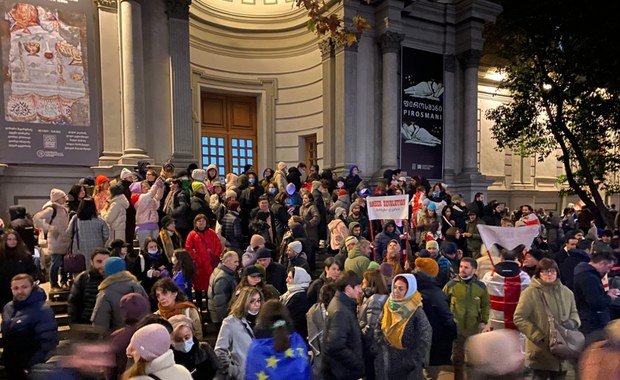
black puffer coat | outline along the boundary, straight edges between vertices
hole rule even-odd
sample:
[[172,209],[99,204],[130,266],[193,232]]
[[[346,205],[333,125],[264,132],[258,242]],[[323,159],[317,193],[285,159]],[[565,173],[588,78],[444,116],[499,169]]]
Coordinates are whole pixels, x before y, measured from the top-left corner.
[[72,286],[68,301],[68,312],[71,323],[90,324],[91,322],[91,318],[96,301],[98,292],[98,288],[103,280],[103,275],[95,270],[81,272]]

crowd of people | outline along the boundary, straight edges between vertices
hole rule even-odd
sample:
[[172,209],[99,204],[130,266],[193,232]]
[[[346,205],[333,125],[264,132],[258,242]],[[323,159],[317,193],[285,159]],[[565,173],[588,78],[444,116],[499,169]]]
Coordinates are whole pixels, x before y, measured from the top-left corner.
[[[302,164],[289,168],[285,162],[264,170],[261,178],[249,164],[242,173],[222,175],[214,164],[203,170],[192,164],[184,171],[167,162],[160,171],[143,162],[133,170],[124,167],[117,179],[102,175],[81,179],[67,192],[51,188],[49,201],[31,216],[23,206],[10,207],[11,220],[0,232],[0,300],[2,308],[3,363],[11,379],[24,379],[46,367],[58,344],[57,324],[39,282],[50,281],[51,293],[69,289],[69,318],[73,326],[88,325],[107,343],[100,366],[78,358],[96,348],[85,346],[50,372],[81,379],[84,375],[123,379],[313,379],[437,379],[443,369],[454,373],[454,378],[522,378],[527,372],[535,379],[562,379],[572,370],[595,375],[603,367],[601,357],[620,354],[620,276],[616,276],[620,244],[619,232],[612,226],[597,226],[587,210],[576,211],[571,204],[559,215],[525,205],[514,211],[494,199],[485,204],[484,194],[477,193],[471,203],[439,183],[431,185],[425,178],[400,176],[400,170],[388,170],[374,187],[361,178],[356,165],[343,177]],[[366,197],[409,194],[408,220],[368,220]],[[535,239],[513,247],[488,246],[479,230],[485,225],[504,228],[537,227]],[[572,357],[558,356],[550,344],[554,337],[551,320],[561,328],[582,333],[585,343]],[[204,338],[209,327],[219,332],[213,348]],[[326,260],[317,263],[320,251]]]

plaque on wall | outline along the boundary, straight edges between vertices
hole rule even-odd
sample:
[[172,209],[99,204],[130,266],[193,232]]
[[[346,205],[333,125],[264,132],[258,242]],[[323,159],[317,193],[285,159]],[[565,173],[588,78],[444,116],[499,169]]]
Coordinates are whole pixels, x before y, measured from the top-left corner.
[[93,86],[93,54],[88,45],[93,32],[92,2],[80,0],[30,0],[26,1],[5,1],[0,4],[0,11],[2,15],[0,33],[1,43],[0,56],[3,72],[3,88],[0,95],[3,112],[0,122],[0,162],[12,164],[95,165],[99,155],[97,122]]
[[400,168],[412,176],[418,175],[430,179],[443,179],[443,133],[444,129],[443,114],[444,101],[443,72],[443,55],[432,53],[403,46],[401,57],[401,117],[400,140]]

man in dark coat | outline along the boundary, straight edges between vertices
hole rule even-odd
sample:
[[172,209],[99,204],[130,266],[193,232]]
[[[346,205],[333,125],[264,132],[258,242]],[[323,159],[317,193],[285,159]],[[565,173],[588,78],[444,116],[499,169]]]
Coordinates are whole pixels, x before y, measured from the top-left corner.
[[614,265],[616,261],[614,255],[608,252],[602,252],[594,255],[589,263],[580,263],[575,267],[574,274],[574,293],[576,305],[581,322],[580,331],[586,336],[586,346],[596,341],[604,339],[603,330],[611,318],[610,311],[610,303],[619,297],[619,289],[611,289],[606,292],[602,284],[601,279]]
[[188,234],[193,228],[193,220],[191,218],[190,198],[188,193],[182,188],[182,179],[176,178],[172,180],[170,187],[170,191],[166,198],[164,205],[163,212],[175,219],[177,231],[180,233],[184,240],[186,239]]
[[71,323],[90,324],[92,314],[96,301],[98,292],[98,288],[104,278],[103,270],[105,261],[109,258],[110,253],[104,249],[95,249],[92,253],[90,258],[91,262],[90,270],[84,271],[77,276],[72,286],[68,301],[68,310],[69,318]]
[[32,276],[25,274],[14,276],[11,282],[11,290],[13,294],[13,300],[4,307],[2,318],[2,331],[3,349],[2,360],[6,369],[8,379],[17,380],[29,378],[28,374],[35,364],[43,363],[50,357],[52,352],[58,345],[57,324],[54,314],[49,305],[45,304],[46,294],[42,289],[35,285]]
[[332,299],[327,310],[328,314],[324,337],[324,362],[323,373],[326,379],[350,380],[356,380],[363,377],[365,372],[365,367],[363,359],[363,348],[361,331],[356,317],[357,302],[363,294],[360,281],[354,271],[348,271],[341,274],[335,283],[337,290],[336,294]]
[[256,259],[257,264],[264,268],[266,273],[266,283],[275,287],[281,295],[287,291],[286,280],[287,275],[286,268],[282,265],[273,261],[273,257],[272,250],[265,248],[260,248],[256,253],[257,261]]

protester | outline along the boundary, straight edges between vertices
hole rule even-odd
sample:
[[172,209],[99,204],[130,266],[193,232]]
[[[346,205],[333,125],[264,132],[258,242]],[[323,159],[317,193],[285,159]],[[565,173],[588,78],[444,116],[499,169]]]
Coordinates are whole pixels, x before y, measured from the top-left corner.
[[78,275],[72,285],[68,301],[68,309],[69,319],[71,323],[88,324],[91,322],[91,318],[96,303],[98,292],[98,288],[104,279],[104,264],[111,255],[106,249],[95,249],[90,256],[91,263],[90,270],[86,270]]
[[168,319],[176,315],[185,315],[192,321],[194,332],[199,340],[203,338],[202,329],[202,325],[200,315],[195,305],[187,300],[185,295],[170,278],[164,278],[159,280],[153,285],[152,292],[152,297],[157,300],[157,309],[156,314]]
[[15,297],[11,292],[11,281],[14,276],[20,274],[28,274],[35,278],[38,271],[34,263],[32,255],[28,250],[20,236],[17,232],[11,229],[6,229],[0,241],[0,307],[4,308],[5,305]]
[[172,336],[172,348],[174,355],[174,361],[189,370],[194,380],[211,380],[224,375],[220,362],[211,346],[206,342],[200,342],[194,334],[194,327],[192,321],[187,317],[183,315],[175,315],[169,319],[173,329]]

